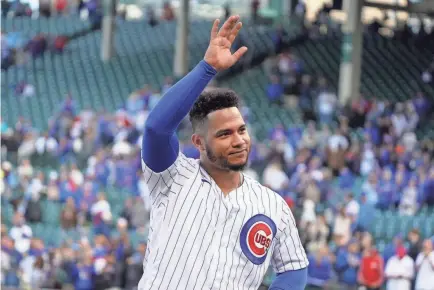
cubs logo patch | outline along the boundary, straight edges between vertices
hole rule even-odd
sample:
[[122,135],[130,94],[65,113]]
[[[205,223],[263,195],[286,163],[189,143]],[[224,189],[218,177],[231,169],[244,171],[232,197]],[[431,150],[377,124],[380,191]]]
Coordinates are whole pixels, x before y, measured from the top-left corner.
[[269,248],[276,233],[276,226],[274,222],[268,217],[262,214],[258,214],[250,218],[244,225],[241,231],[240,236],[240,245],[243,252],[248,259],[253,263],[257,265],[261,264],[265,261]]

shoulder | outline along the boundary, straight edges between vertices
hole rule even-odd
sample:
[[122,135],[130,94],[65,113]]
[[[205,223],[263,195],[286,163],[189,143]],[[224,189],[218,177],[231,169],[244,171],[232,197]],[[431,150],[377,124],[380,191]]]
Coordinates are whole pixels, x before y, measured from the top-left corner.
[[253,192],[259,192],[269,198],[271,205],[270,205],[272,208],[277,205],[280,209],[283,205],[287,205],[287,204],[283,198],[277,193],[269,188],[263,185],[259,182],[251,177],[247,175],[243,175],[245,179],[245,181]]
[[[293,218],[292,212],[290,208],[287,203],[282,196],[277,193],[269,188],[261,184],[257,181],[247,176],[246,175],[246,180],[253,191],[259,191],[266,198],[263,198],[264,202],[264,206],[268,206],[275,216],[278,221],[278,227],[281,231],[285,227],[291,225],[295,225],[294,216]],[[268,204],[266,203],[268,199]]]
[[423,253],[419,253],[416,258],[416,262],[420,262],[422,259],[423,261],[424,255]]
[[199,160],[191,158],[186,157],[182,152],[180,152],[174,164],[178,169],[181,172],[197,172],[199,169]]
[[180,152],[177,157],[173,164],[163,171],[161,172],[155,172],[142,160],[142,168],[145,173],[154,174],[158,175],[161,174],[165,175],[166,174],[170,174],[171,176],[175,175],[180,174],[184,176],[188,176],[191,174],[189,173],[194,173],[198,171],[199,169],[199,164],[198,160],[186,157],[182,152]]
[[413,265],[414,264],[414,260],[409,256],[406,256],[405,258],[405,262],[410,265],[410,264]]

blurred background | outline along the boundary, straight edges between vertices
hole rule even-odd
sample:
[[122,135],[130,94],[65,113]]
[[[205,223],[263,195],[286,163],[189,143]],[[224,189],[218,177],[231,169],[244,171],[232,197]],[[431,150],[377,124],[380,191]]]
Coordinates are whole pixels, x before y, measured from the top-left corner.
[[[212,19],[236,13],[241,15],[244,26],[233,48],[247,45],[250,51],[236,66],[218,75],[210,86],[233,88],[242,97],[242,112],[254,138],[249,167],[246,172],[283,196],[296,215],[300,236],[310,259],[308,289],[387,289],[434,290],[434,116],[434,35],[434,1],[366,0],[323,1],[319,0],[182,0],[176,1],[152,0],[2,0],[1,38],[1,284],[3,289],[135,289],[142,274],[151,206],[141,171],[140,156],[141,133],[148,114],[168,88],[201,60],[208,44]],[[191,128],[186,120],[179,128],[182,150],[188,157],[197,158],[199,154],[189,141]],[[271,268],[260,288],[267,289],[274,277]]]

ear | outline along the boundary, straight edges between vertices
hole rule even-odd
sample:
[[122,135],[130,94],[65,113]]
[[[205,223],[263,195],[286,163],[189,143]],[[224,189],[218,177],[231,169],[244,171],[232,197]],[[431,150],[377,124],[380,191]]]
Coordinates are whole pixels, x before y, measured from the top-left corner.
[[205,151],[205,143],[203,139],[204,138],[199,135],[200,134],[194,133],[191,138],[193,144],[200,152]]

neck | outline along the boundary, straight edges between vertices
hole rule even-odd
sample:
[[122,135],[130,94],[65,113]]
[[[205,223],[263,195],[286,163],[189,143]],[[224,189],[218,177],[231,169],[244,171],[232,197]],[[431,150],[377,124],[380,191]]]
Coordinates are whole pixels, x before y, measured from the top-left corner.
[[201,161],[201,165],[206,171],[213,179],[218,186],[222,191],[225,197],[233,190],[237,188],[241,185],[242,181],[242,175],[239,171],[226,170],[218,168],[206,162]]

